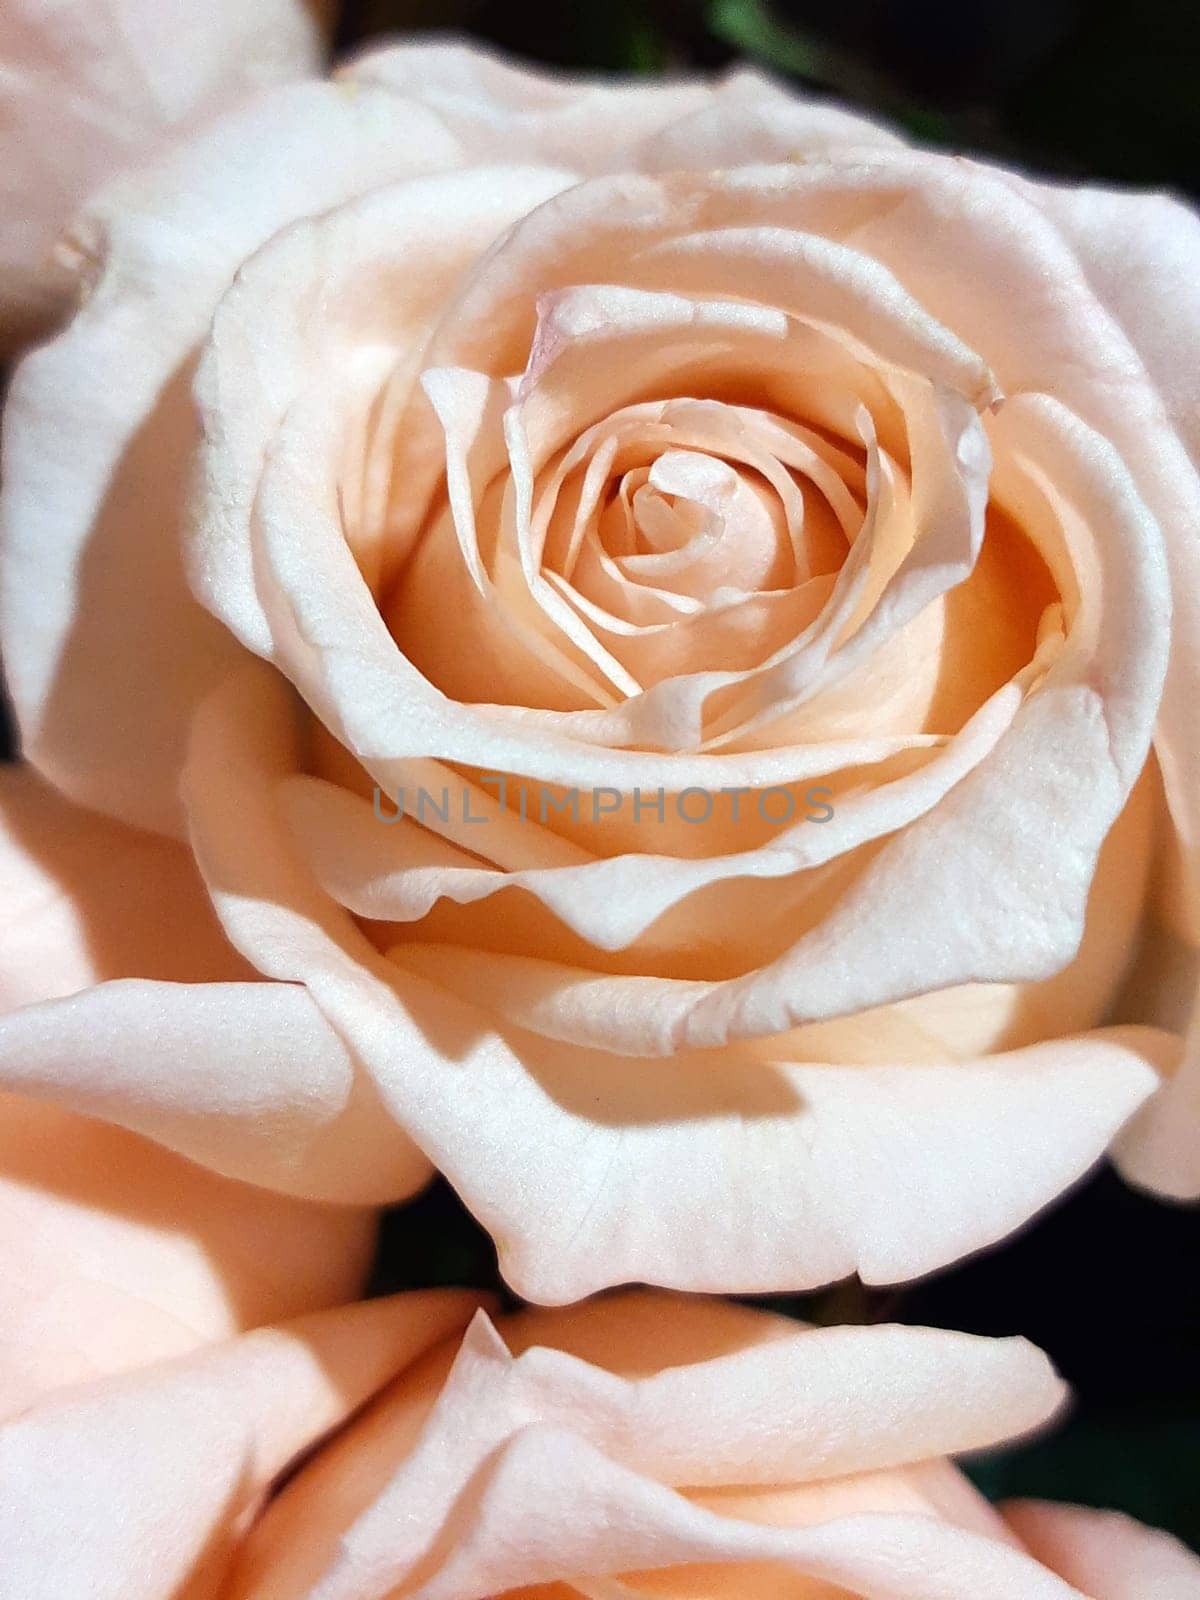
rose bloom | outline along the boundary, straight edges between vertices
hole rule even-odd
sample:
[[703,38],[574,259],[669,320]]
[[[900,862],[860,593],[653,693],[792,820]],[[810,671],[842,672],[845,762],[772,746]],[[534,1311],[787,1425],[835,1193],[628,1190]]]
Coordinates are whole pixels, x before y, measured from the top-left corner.
[[7,0],[0,16],[0,356],[50,324],[70,302],[74,282],[69,254],[56,254],[57,239],[82,200],[101,182],[146,160],[165,145],[263,86],[314,71],[322,54],[322,26],[331,22],[332,0],[207,0],[202,6],[174,0]]
[[[611,86],[540,78],[458,47],[387,47],[322,82],[270,91],[92,200],[71,227],[80,308],[64,333],[21,365],[8,398],[0,521],[0,631],[26,758],[50,781],[12,836],[18,856],[107,829],[113,892],[152,860],[171,865],[112,921],[153,914],[163,964],[16,1011],[0,1025],[0,1083],[121,1125],[234,1178],[319,1201],[393,1202],[441,1168],[498,1240],[503,1272],[525,1298],[559,1303],[623,1281],[742,1291],[909,1279],[1004,1237],[1114,1148],[1133,1180],[1176,1197],[1200,1190],[1196,1049],[1185,1042],[1199,937],[1200,483],[1196,475],[1200,227],[1170,199],[1043,187],[979,164],[914,150],[874,125],[741,74],[714,84]],[[192,965],[197,873],[239,964]],[[98,853],[80,843],[79,894]]]
[[[901,1325],[805,1330],[783,1318],[724,1303],[657,1294],[625,1294],[561,1311],[532,1311],[490,1322],[467,1292],[411,1293],[262,1330],[194,1356],[64,1392],[0,1429],[0,1522],[9,1594],[116,1600],[382,1600],[484,1600],[497,1595],[543,1600],[711,1600],[1082,1600],[1195,1600],[1200,1563],[1171,1537],[1110,1514],[1036,1502],[993,1510],[944,1454],[990,1447],[1042,1423],[1060,1406],[1064,1388],[1032,1345]],[[374,1401],[313,1455],[312,1447],[374,1394]]]

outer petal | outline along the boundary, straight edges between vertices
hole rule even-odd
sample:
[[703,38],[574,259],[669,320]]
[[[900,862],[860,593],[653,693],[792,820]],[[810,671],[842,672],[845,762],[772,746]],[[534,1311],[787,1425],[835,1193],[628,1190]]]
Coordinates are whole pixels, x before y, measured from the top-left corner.
[[[1051,217],[1078,254],[1093,290],[1119,322],[1144,363],[1193,462],[1200,468],[1200,217],[1170,196],[1043,185],[1023,187]],[[1165,703],[1156,741],[1171,777],[1181,855],[1172,885],[1182,924],[1193,944],[1200,940],[1200,827],[1193,804],[1200,787],[1195,693],[1200,679],[1200,514],[1164,524],[1172,573],[1175,610],[1171,670],[1176,689]],[[1126,1177],[1156,1192],[1185,1200],[1200,1197],[1200,1028],[1194,1026],[1181,1070],[1129,1129],[1118,1147],[1118,1161]],[[1179,474],[1186,489],[1188,474]]]
[[[109,1124],[71,1113],[84,1110],[154,1136],[257,1185],[282,1164],[299,1192],[365,1201],[378,1194],[310,1180],[322,1159],[322,1118],[360,1115],[346,1052],[324,1046],[325,1098],[315,1092],[313,1068],[280,1047],[288,1031],[277,988],[262,984],[149,980],[242,978],[250,971],[223,937],[190,858],[182,847],[74,807],[29,771],[0,770],[0,903],[5,908],[0,969],[0,1088],[58,1104],[0,1095],[0,1414],[59,1384],[144,1363],[256,1324],[351,1297],[367,1270],[375,1225],[368,1212],[306,1204],[218,1176]],[[362,1145],[370,1169],[372,1143]]]
[[1103,304],[1114,315],[1145,364],[1194,460],[1200,465],[1200,216],[1171,196],[1074,186],[1040,184],[1024,188],[1052,219],[1076,251],[1091,286]]
[[1095,1600],[1194,1600],[1200,1592],[1200,1560],[1169,1534],[1143,1525],[1126,1516],[1112,1512],[1037,1501],[1010,1502],[1003,1512],[1008,1522],[1034,1557]]
[[120,1129],[32,1101],[0,1095],[0,1416],[21,1408],[47,1391],[100,1374],[133,1368],[279,1317],[292,1316],[354,1297],[369,1267],[374,1229],[370,1212],[309,1205],[228,1181]]
[[[283,419],[309,398],[322,418],[331,418],[341,457],[346,437],[389,387],[401,393],[416,380],[418,358],[445,300],[478,257],[517,220],[574,181],[573,174],[549,168],[494,166],[431,175],[379,188],[355,201],[282,230],[245,264],[220,302],[197,374],[196,395],[204,428],[188,537],[191,578],[196,595],[252,649],[270,650],[271,634],[256,587],[250,535],[260,477]],[[368,446],[358,496],[342,481],[342,509],[353,526],[354,556],[365,576],[380,585],[384,557],[397,568],[407,552],[394,548],[386,502],[393,440],[383,429],[383,445]]]
[[[479,1595],[563,1579],[589,1593],[589,1581],[603,1583],[611,1574],[656,1573],[671,1567],[728,1567],[742,1600],[769,1600],[787,1583],[795,1600],[817,1600],[825,1592],[866,1594],[873,1600],[1050,1600],[1084,1600],[1079,1593],[1009,1545],[923,1517],[887,1511],[834,1517],[809,1527],[773,1529],[711,1511],[620,1466],[567,1431],[533,1423],[505,1443],[481,1475],[474,1505],[461,1508],[439,1569],[411,1590],[412,1600],[475,1600]],[[389,1591],[359,1586],[354,1573],[343,1568],[312,1593],[312,1600],[384,1600]]]
[[106,178],[147,158],[159,144],[239,99],[273,82],[305,74],[318,65],[322,46],[320,21],[328,21],[329,0],[257,0],[253,6],[222,0],[199,6],[164,6],[153,0],[111,0],[99,7],[86,0],[9,0],[0,19],[0,352],[64,306],[70,290],[70,273],[51,266],[51,249],[80,202]]
[[664,127],[710,103],[714,92],[705,82],[623,83],[532,71],[472,44],[447,43],[443,34],[370,50],[341,69],[343,79],[379,85],[428,105],[444,118],[474,159],[491,162],[502,151],[504,159],[566,164],[586,173],[628,170],[636,161],[638,146]]
[[1181,1200],[1200,1199],[1200,1032],[1193,1021],[1183,1060],[1160,1090],[1123,1131],[1114,1151],[1114,1159],[1125,1178],[1157,1194]]
[[755,1313],[710,1303],[642,1295],[616,1297],[558,1314],[522,1315],[492,1328],[478,1317],[452,1366],[445,1349],[400,1384],[283,1492],[256,1531],[230,1588],[240,1600],[378,1600],[397,1592],[461,1600],[557,1579],[583,1595],[662,1594],[817,1597],[830,1582],[886,1600],[963,1600],[1016,1595],[1063,1600],[1074,1594],[1019,1553],[996,1517],[927,1452],[1002,1439],[1045,1419],[1060,1401],[1061,1387],[1041,1355],[1022,1341],[989,1341],[918,1329],[801,1330]]
[[63,1001],[32,1005],[0,1018],[0,1086],[137,1132],[227,1177],[305,1199],[348,1205],[380,1204],[407,1198],[429,1178],[431,1167],[380,1102],[378,1091],[302,986],[261,982],[184,984],[129,980],[102,984]]
[[0,775],[0,1013],[32,1002],[59,998],[107,979],[135,977],[194,982],[250,978],[254,973],[226,941],[190,855],[182,846],[122,825],[68,802],[31,770],[5,766]]
[[[918,1275],[1003,1236],[1083,1173],[1157,1081],[1147,1061],[1169,1060],[1176,1041],[1148,1030],[1090,1035],[974,1063],[880,1068],[776,1065],[734,1049],[655,1061],[569,1048],[496,1023],[493,1015],[382,959],[347,915],[321,892],[289,842],[279,809],[278,781],[292,770],[282,690],[268,668],[242,673],[213,698],[199,716],[186,788],[199,858],[232,939],[271,978],[306,983],[319,1006],[368,1067],[393,1115],[450,1178],[498,1240],[504,1269],[521,1294],[555,1304],[631,1278],[691,1288],[752,1291],[820,1283],[858,1269],[873,1282]],[[279,735],[269,749],[262,730]]]
[[59,338],[27,359],[16,376],[7,403],[0,510],[0,638],[27,757],[76,798],[143,826],[170,833],[179,827],[177,780],[188,717],[195,702],[236,656],[237,646],[187,591],[177,529],[196,435],[189,395],[189,361],[224,287],[240,263],[278,227],[405,174],[456,165],[460,147],[432,112],[386,91],[314,84],[276,91],[225,117],[142,175],[111,187],[89,205],[72,234],[87,280],[87,302]]
[[747,164],[806,160],[834,153],[902,145],[901,137],[872,121],[828,102],[804,98],[774,84],[756,71],[739,69],[718,84],[708,104],[649,136],[636,153],[635,166],[644,171],[698,170],[736,167]]
[[461,1328],[479,1300],[466,1292],[433,1291],[396,1297],[271,1328],[142,1373],[78,1388],[34,1409],[0,1429],[0,1547],[5,1551],[0,1593],[4,1600],[51,1594],[62,1600],[207,1600],[219,1590],[233,1544],[273,1482],[303,1452],[430,1346]]

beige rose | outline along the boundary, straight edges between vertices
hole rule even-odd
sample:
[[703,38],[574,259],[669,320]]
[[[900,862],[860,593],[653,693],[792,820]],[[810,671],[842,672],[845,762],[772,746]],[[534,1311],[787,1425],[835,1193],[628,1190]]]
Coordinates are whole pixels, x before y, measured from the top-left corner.
[[270,93],[90,204],[74,226],[82,305],[70,327],[17,373],[7,417],[0,629],[28,758],[73,798],[127,824],[186,839],[227,936],[261,981],[104,984],[0,1026],[0,1081],[112,1119],[223,1172],[313,1199],[400,1199],[439,1166],[495,1235],[507,1277],[526,1297],[556,1303],[623,1280],[736,1291],[911,1278],[1003,1237],[1085,1172],[1171,1074],[1118,1146],[1137,1181],[1180,1196],[1197,1190],[1196,1052],[1182,1042],[1195,985],[1200,486],[1194,467],[1198,225],[1170,200],[1043,188],[978,164],[911,150],[878,128],[741,75],[714,85],[607,87],[544,80],[455,48],[409,45],[365,57],[337,79]]
[[203,0],[103,0],[6,0],[0,19],[0,356],[48,325],[71,300],[72,276],[69,261],[55,257],[57,239],[80,203],[102,182],[141,163],[165,145],[238,100],[274,82],[300,76],[317,68],[323,49],[319,22],[330,22],[331,0]]
[[[1171,1538],[1116,1516],[1040,1503],[994,1511],[944,1455],[990,1447],[1046,1421],[1064,1394],[1047,1360],[1028,1343],[899,1326],[811,1330],[743,1307],[663,1295],[623,1295],[558,1312],[528,1312],[491,1324],[483,1313],[461,1337],[475,1301],[465,1293],[421,1292],[311,1318],[122,1379],[84,1386],[42,1405],[0,1432],[0,1526],[10,1593],[112,1600],[356,1600],[647,1599],[850,1600],[1192,1600],[1200,1564]],[[294,1471],[295,1459],[374,1393],[375,1403]],[[262,1507],[281,1474],[286,1486]]]

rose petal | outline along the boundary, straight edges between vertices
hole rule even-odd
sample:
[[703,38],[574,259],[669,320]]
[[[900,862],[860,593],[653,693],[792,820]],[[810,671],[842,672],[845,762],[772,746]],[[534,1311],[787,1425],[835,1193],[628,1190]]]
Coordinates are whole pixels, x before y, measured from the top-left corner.
[[4,767],[0,769],[0,901],[3,905],[4,935],[0,966],[0,1011],[72,993],[106,979],[138,976],[163,980],[207,981],[250,977],[253,972],[226,941],[189,852],[173,842],[123,826],[70,803],[29,769]]
[[244,97],[276,81],[304,75],[318,65],[328,1],[268,0],[250,7],[223,0],[175,14],[149,0],[115,0],[100,10],[81,0],[11,0],[0,25],[0,353],[65,308],[71,292],[71,272],[51,260],[52,248],[80,202],[110,175],[141,162],[169,140]]
[[338,1303],[356,1294],[370,1265],[375,1219],[367,1211],[311,1205],[221,1178],[121,1129],[14,1096],[0,1096],[0,1414],[9,1415],[51,1390],[107,1372],[124,1371],[271,1320]]
[[642,84],[531,71],[473,43],[469,48],[432,36],[368,50],[341,68],[341,78],[381,86],[433,107],[475,160],[491,162],[500,149],[507,159],[560,163],[586,173],[626,169],[642,141],[654,138],[660,129],[708,104],[713,92],[703,81]]
[[[1031,184],[1009,179],[1050,216],[1078,256],[1091,287],[1133,345],[1168,408],[1174,424],[1200,467],[1200,377],[1197,358],[1200,353],[1200,219],[1188,206],[1166,195],[1040,183]],[[1146,284],[1153,284],[1153,294],[1146,294]]]
[[[235,267],[280,226],[408,173],[456,165],[460,148],[432,113],[387,91],[313,84],[274,91],[226,117],[138,176],[117,184],[87,205],[72,234],[89,282],[88,300],[65,332],[22,364],[7,399],[0,520],[0,635],[26,757],[75,798],[142,826],[173,833],[180,828],[177,783],[188,719],[197,700],[237,657],[236,645],[187,591],[177,533],[196,433],[188,392],[190,358]],[[98,681],[120,716],[95,717]]]
[[830,154],[902,145],[899,135],[832,102],[801,98],[793,85],[779,86],[754,70],[735,69],[715,86],[711,102],[645,138],[631,165],[642,171],[711,170],[745,165],[808,160]]
[[[691,1501],[718,1512],[736,1542],[762,1524],[796,1528],[865,1510],[914,1513],[1016,1548],[999,1519],[946,1462],[922,1459],[926,1451],[1009,1437],[1046,1418],[1061,1401],[1062,1387],[1040,1353],[1018,1340],[989,1341],[924,1329],[866,1328],[815,1331],[727,1302],[637,1292],[550,1312],[526,1311],[492,1326],[478,1316],[457,1354],[447,1344],[411,1373],[288,1486],[256,1529],[230,1588],[242,1600],[291,1600],[303,1594],[334,1600],[374,1600],[425,1580],[465,1555],[563,1562],[557,1574],[584,1595],[619,1593],[572,1568],[573,1533],[550,1522],[536,1530],[523,1512],[510,1535],[476,1547],[474,1522],[496,1465],[529,1434],[550,1430],[597,1454],[602,1473],[630,1471],[653,1498],[660,1485],[685,1484]],[[746,1595],[783,1572],[743,1567],[734,1547],[727,1577]],[[679,1594],[722,1594],[715,1568],[681,1572]],[[617,1536],[602,1572],[628,1574],[640,1551]],[[474,1594],[494,1592],[504,1568],[479,1573]],[[677,1593],[665,1571],[653,1592]]]
[[216,1592],[232,1553],[232,1540],[243,1530],[275,1478],[400,1370],[465,1323],[479,1297],[460,1291],[425,1291],[313,1316],[126,1377],[79,1388],[45,1403],[0,1429],[0,1532],[7,1592],[107,1600],[158,1600],[167,1592],[181,1600],[200,1600]]
[[[413,1600],[461,1600],[522,1585],[702,1563],[738,1564],[775,1563],[765,1593],[777,1593],[780,1579],[790,1573],[886,1600],[992,1600],[1084,1600],[1078,1593],[1008,1545],[924,1518],[894,1514],[848,1516],[793,1531],[758,1527],[709,1512],[617,1465],[570,1433],[533,1423],[502,1448],[481,1476],[472,1507],[462,1507],[452,1525],[449,1552],[436,1571],[412,1590]],[[380,1592],[358,1586],[348,1555],[313,1594],[313,1600],[382,1600]]]
[[1003,1513],[1028,1550],[1039,1560],[1094,1600],[1192,1600],[1200,1590],[1200,1560],[1169,1534],[1141,1524],[1120,1513],[1028,1500],[1007,1503]]
[[303,1199],[359,1205],[393,1202],[412,1195],[430,1176],[428,1164],[381,1105],[373,1085],[301,986],[265,983],[164,983],[130,980],[102,984],[67,1000],[27,1007],[0,1018],[0,1086],[93,1116],[140,1134],[222,1175]]
[[[269,750],[262,730],[282,727],[279,684],[264,670],[235,679],[199,716],[186,789],[199,861],[234,944],[271,978],[303,983],[370,1071],[395,1118],[449,1177],[498,1241],[505,1273],[527,1298],[558,1303],[610,1284],[637,1279],[697,1288],[756,1290],[828,1281],[858,1269],[874,1282],[914,1276],[1001,1237],[1082,1174],[1158,1079],[1145,1060],[1170,1062],[1178,1041],[1147,1029],[1092,1035],[950,1067],[774,1066],[731,1049],[720,1055],[682,1054],[653,1063],[571,1048],[498,1026],[494,1014],[386,962],[316,885],[281,825],[275,786],[296,759],[282,738]],[[912,1185],[901,1203],[895,1190],[899,1174]]]

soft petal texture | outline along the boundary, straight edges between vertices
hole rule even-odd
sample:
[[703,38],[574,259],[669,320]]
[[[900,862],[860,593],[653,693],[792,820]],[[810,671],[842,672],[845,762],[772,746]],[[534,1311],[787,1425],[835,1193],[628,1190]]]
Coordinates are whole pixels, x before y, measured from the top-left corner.
[[[242,981],[250,971],[224,939],[187,851],[173,842],[136,832],[73,806],[27,770],[0,769],[0,902],[5,907],[0,974],[0,1414],[51,1388],[175,1353],[274,1318],[337,1302],[356,1292],[369,1266],[375,1223],[367,1211],[288,1200],[257,1185],[273,1175],[266,1160],[284,1161],[316,1139],[322,1110],[309,1080],[287,1071],[287,1120],[273,1107],[263,1051],[273,1053],[280,1075],[291,1058],[285,1009],[274,1012],[275,1029],[260,1027],[250,1059],[231,992],[263,1020],[271,986]],[[349,1065],[333,1052],[337,1074],[324,1097],[330,1118],[349,1092]],[[248,1183],[232,1182],[133,1134],[147,1133]],[[336,1200],[377,1198],[357,1194],[326,1183]],[[325,1195],[320,1182],[302,1186],[303,1195]]]
[[656,1295],[625,1295],[554,1313],[524,1313],[492,1325],[478,1317],[456,1354],[448,1345],[414,1370],[289,1485],[252,1534],[229,1591],[239,1600],[382,1600],[397,1592],[468,1600],[545,1583],[557,1594],[773,1595],[818,1600],[847,1591],[884,1600],[963,1600],[1016,1595],[1075,1600],[1077,1594],[1026,1557],[985,1502],[938,1456],[997,1443],[1043,1423],[1061,1404],[1064,1390],[1041,1354],[1020,1340],[990,1341],[921,1329],[886,1327],[808,1331],[746,1308]]
[[466,1323],[479,1298],[460,1291],[429,1291],[309,1316],[125,1376],[81,1385],[43,1402],[0,1428],[0,1596],[16,1600],[43,1593],[70,1600],[207,1600],[218,1593],[237,1542],[277,1478],[396,1374]]
[[[1033,187],[1034,196],[1077,251],[1088,278],[1104,305],[1113,313],[1141,357],[1185,442],[1200,463],[1200,386],[1196,357],[1200,352],[1200,289],[1196,270],[1200,259],[1200,220],[1184,203],[1167,195],[1043,184]],[[1145,292],[1148,282],[1154,285],[1153,297]],[[1170,306],[1169,316],[1163,316],[1161,306]]]
[[655,139],[661,129],[710,103],[710,87],[700,82],[637,84],[601,79],[555,78],[543,72],[525,70],[476,46],[445,42],[443,35],[368,49],[338,70],[341,80],[380,86],[429,106],[451,128],[472,160],[492,162],[498,150],[506,161],[532,160],[569,166],[583,172],[619,170],[634,161],[641,141]]
[[[279,227],[402,175],[457,165],[460,146],[433,113],[384,91],[312,83],[273,91],[230,113],[145,172],[111,186],[88,204],[72,226],[86,300],[67,330],[21,365],[7,398],[0,508],[0,639],[26,757],[73,797],[142,827],[178,833],[178,772],[190,709],[235,655],[232,642],[187,592],[177,532],[196,432],[188,393],[191,359],[221,291],[243,259]],[[100,681],[115,715],[96,718],[93,695]]]
[[[885,1053],[877,1082],[856,1069],[842,1083],[831,1066],[775,1052],[772,1077],[736,1090],[749,1065],[733,1056],[691,1089],[699,1064],[677,1059],[632,1100],[630,1054],[672,1056],[758,1038],[959,982],[1050,976],[1078,948],[1097,851],[1143,763],[1165,658],[1168,603],[1158,533],[1112,450],[1050,400],[1014,396],[993,426],[1011,498],[1048,522],[1078,574],[1076,635],[1025,706],[1013,690],[966,778],[889,846],[830,919],[773,964],[722,984],[601,974],[495,950],[395,943],[393,964],[461,997],[465,1012],[407,985],[366,950],[351,924],[333,924],[291,865],[276,879],[260,838],[236,868],[221,835],[266,810],[228,788],[239,763],[221,736],[195,764],[188,797],[205,872],[238,948],[273,978],[307,982],[340,1032],[352,1039],[403,1123],[498,1232],[507,1269],[527,1294],[557,1300],[624,1276],[704,1287],[814,1281],[857,1267],[874,1280],[911,1276],[1003,1233],[1085,1169],[1155,1083],[1137,1057],[1144,1047],[1158,1067],[1174,1059],[1170,1040],[1148,1039],[1111,1055],[1098,1038],[934,1070]],[[482,708],[449,707],[414,676],[380,624],[362,554],[343,542],[332,471],[339,438],[292,352],[292,308],[258,289],[254,269],[222,305],[203,373],[210,421],[194,558],[206,595],[244,641],[276,658],[340,737],[382,776],[379,752],[458,759],[555,778],[622,779],[612,753],[506,725],[501,742]],[[803,1114],[847,1121],[846,1144],[858,1149],[869,1124],[893,1150],[907,1115],[882,1110],[893,1094],[948,1106],[947,1147],[971,1150],[955,1182],[968,1190],[998,1115],[991,1092],[1018,1095],[1028,1124],[1047,1125],[1039,1088],[1072,1126],[1020,1163],[1001,1154],[1008,1182],[986,1186],[995,1210],[939,1196],[919,1224],[908,1210],[893,1237],[829,1170],[802,1178],[812,1143]],[[776,175],[728,187],[710,180],[603,187],[589,208],[584,189],[551,200],[484,267],[496,272],[543,236],[580,223],[626,245],[628,229],[663,230],[679,192],[720,218],[789,204],[789,187]],[[474,1033],[480,1001],[517,1030],[487,1051],[499,1069],[495,1111],[483,1112],[484,1067],[475,1067],[470,1098],[480,1126],[518,1125],[513,1147],[540,1146],[550,1172],[534,1187],[525,1164],[507,1180],[473,1173],[478,1142],[457,1107],[417,1088],[432,1034]],[[895,309],[895,321],[869,331],[898,360],[940,362],[939,376],[987,394],[987,372],[937,325],[921,326],[892,282],[879,274],[863,283]],[[544,307],[525,395],[574,356],[573,343],[612,336],[604,308],[581,296]],[[614,904],[639,933],[661,912],[649,866],[677,879],[696,862],[631,857],[619,900],[613,862],[596,862],[597,905]],[[227,424],[253,334],[273,352],[275,417],[263,406],[260,442],[231,447]],[[729,1213],[696,1174],[736,1172],[745,1140],[756,1144],[755,1182],[709,1248],[681,1260],[687,1214]],[[597,1178],[583,1206],[543,1203],[557,1168],[578,1194],[577,1171],[547,1136],[553,1123],[589,1148]],[[592,1049],[611,1111],[577,1113],[564,1084],[583,1070],[531,1036]],[[836,249],[800,262],[825,318],[857,314]],[[611,296],[611,317],[659,333],[674,302]],[[313,246],[300,233],[275,240],[254,264],[267,287]],[[334,954],[270,908],[302,908],[362,969],[322,970]],[[787,1214],[823,1225],[762,1228],[756,1195],[779,1191],[792,1178]],[[258,727],[279,718],[243,684],[224,696],[225,715]],[[560,900],[580,931],[584,864],[559,856],[551,871],[579,870]],[[543,1230],[530,1238],[529,1208],[562,1222],[567,1248],[550,1252]],[[377,339],[392,332],[403,368],[411,331],[386,302]],[[1083,1090],[1101,1060],[1112,1074],[1112,1100]],[[654,1174],[654,1203],[632,1204],[635,1169]],[[360,232],[368,214],[345,211],[320,226]],[[966,547],[979,480],[958,497]],[[656,778],[656,760],[641,750],[626,757],[629,771]],[[461,829],[454,842],[477,850],[493,840]],[[716,303],[708,326],[744,327]],[[587,1278],[560,1264],[567,1252],[587,1261]],[[880,831],[896,830],[900,817],[881,807]],[[730,1095],[729,1128],[710,1113]],[[708,776],[705,758],[689,758],[689,776]],[[931,913],[912,928],[914,894]],[[617,1156],[646,1140],[643,1162]]]
[[[896,1281],[993,1241],[1083,1173],[1157,1081],[1151,1065],[1174,1060],[1175,1039],[1149,1030],[1094,1035],[975,1062],[867,1067],[690,1053],[654,1062],[565,1048],[517,1029],[499,1029],[486,1009],[451,996],[424,975],[412,977],[377,954],[348,916],[324,897],[288,842],[275,797],[296,758],[284,692],[265,668],[234,679],[201,711],[186,786],[198,858],[231,939],[270,978],[306,983],[317,1003],[369,1067],[385,1101],[496,1235],[506,1276],[526,1297],[558,1304],[610,1283],[649,1277],[679,1287],[763,1290],[778,1282],[815,1284],[858,1270],[871,1281]],[[997,1125],[1019,1131],[1011,1146],[994,1138]],[[265,727],[278,731],[273,751],[262,738]]]
[[1169,1534],[1142,1525],[1122,1514],[1047,1502],[1025,1501],[1008,1503],[1003,1509],[1008,1524],[1036,1558],[1094,1600],[1192,1600],[1200,1591],[1200,1560]]
[[[1114,313],[1146,366],[1193,461],[1200,467],[1200,219],[1182,203],[1168,196],[1046,185],[1035,186],[1034,196],[1077,251],[1089,279],[1103,303]],[[1171,898],[1194,946],[1200,939],[1200,837],[1193,801],[1200,778],[1191,721],[1200,674],[1200,571],[1194,538],[1170,543],[1177,619],[1172,663],[1176,687],[1165,707],[1159,742],[1172,766],[1181,849],[1172,864],[1179,881],[1171,884]],[[1117,1154],[1122,1171],[1133,1181],[1178,1199],[1200,1198],[1200,1034],[1193,1030],[1184,1066],[1122,1138]]]
[[[912,1277],[994,1242],[1047,1205],[1113,1144],[1137,1182],[1183,1194],[1194,1179],[1194,1049],[1181,1038],[1186,1004],[1141,1009],[1125,978],[1142,932],[1194,943],[1200,924],[1196,741],[1200,485],[1173,417],[1189,392],[1161,376],[1167,345],[1133,327],[1113,208],[1066,205],[1008,174],[907,147],[873,125],[741,73],[717,83],[634,86],[550,79],[455,45],[419,41],[364,55],[329,84],[272,92],[93,201],[75,231],[91,296],[67,334],[26,363],[13,394],[0,521],[0,628],[29,756],[76,800],[188,841],[239,971],[113,973],[95,992],[41,1003],[0,1031],[0,1080],[23,1093],[115,1121],[223,1172],[312,1199],[400,1199],[438,1165],[497,1237],[504,1269],[526,1295],[554,1302],[631,1278],[700,1289],[805,1287],[856,1270],[873,1282]],[[384,818],[379,798],[459,789],[462,804]],[[1184,275],[1192,236],[1155,212],[1155,246]],[[96,683],[121,713],[107,726],[90,715]]]
[[172,841],[126,827],[67,802],[29,769],[0,768],[0,899],[5,911],[0,956],[0,1087],[124,1126],[228,1176],[306,1198],[363,1205],[403,1197],[423,1182],[430,1170],[398,1126],[382,1111],[372,1085],[302,989],[247,981],[258,976],[225,939],[189,851]]
[[0,1094],[0,1415],[20,1410],[43,1393],[101,1374],[132,1369],[272,1320],[339,1303],[357,1293],[369,1271],[375,1231],[371,1212],[306,1204],[251,1185],[232,1182],[121,1129],[13,1094]]
[[0,1011],[69,995],[107,979],[141,977],[169,982],[247,979],[254,975],[223,935],[190,853],[183,846],[117,823],[70,803],[30,769],[3,765],[0,769],[0,901],[4,939],[0,948]]
[[407,1198],[428,1180],[430,1166],[380,1100],[378,1091],[303,987],[289,983],[164,983],[133,979],[104,983],[63,1001],[30,1005],[0,1018],[0,1086],[123,1126],[223,1175],[284,1194],[347,1205],[372,1205]]
[[71,273],[52,259],[53,248],[80,203],[106,179],[145,160],[162,145],[265,85],[309,72],[318,64],[331,6],[327,0],[257,0],[252,6],[221,0],[196,6],[161,0],[108,0],[102,7],[80,0],[9,0],[0,23],[0,353],[62,310],[71,293]]

